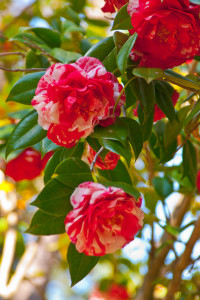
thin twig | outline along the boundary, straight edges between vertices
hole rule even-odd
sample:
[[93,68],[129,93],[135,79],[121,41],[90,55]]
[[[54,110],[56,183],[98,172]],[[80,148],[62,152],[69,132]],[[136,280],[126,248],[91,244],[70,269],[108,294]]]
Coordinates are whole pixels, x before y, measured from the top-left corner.
[[191,256],[193,249],[193,248],[196,243],[200,238],[200,217],[196,222],[196,223],[191,236],[187,244],[184,252],[180,257],[177,262],[174,268],[173,277],[172,281],[170,283],[168,288],[168,292],[164,300],[171,300],[175,299],[175,293],[180,289],[181,279],[182,273],[186,267],[190,264],[191,260]]
[[5,71],[14,72],[28,72],[41,71],[45,71],[48,69],[46,68],[37,68],[23,69],[17,69],[19,68],[15,69],[12,69],[6,68],[2,66],[0,66],[0,70],[1,69]]
[[4,56],[15,55],[19,55],[23,57],[25,57],[25,53],[21,52],[16,52],[18,51],[14,52],[6,52],[0,53],[0,56]]
[[93,170],[93,169],[99,155],[100,155],[104,148],[103,149],[103,145],[96,154],[91,164],[90,169],[92,172]]

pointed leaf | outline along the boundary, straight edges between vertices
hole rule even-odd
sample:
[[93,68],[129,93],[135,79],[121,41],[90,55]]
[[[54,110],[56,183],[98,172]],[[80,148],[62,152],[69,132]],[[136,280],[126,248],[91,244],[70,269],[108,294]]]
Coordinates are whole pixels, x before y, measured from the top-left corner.
[[70,275],[71,279],[71,286],[73,286],[87,276],[88,274],[94,267],[98,262],[100,257],[94,256],[88,256],[83,253],[79,253],[76,249],[74,244],[71,243],[69,246],[67,255],[67,259],[69,266]]

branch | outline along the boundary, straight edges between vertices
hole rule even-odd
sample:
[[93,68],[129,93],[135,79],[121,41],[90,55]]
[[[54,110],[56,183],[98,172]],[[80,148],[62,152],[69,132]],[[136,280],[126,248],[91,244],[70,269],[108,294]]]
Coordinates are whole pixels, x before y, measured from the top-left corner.
[[[171,248],[171,244],[168,244],[160,250],[154,258],[154,259],[149,260],[148,272],[147,273],[144,279],[143,283],[136,296],[134,300],[152,300],[153,298],[153,290],[154,286],[153,284],[155,280],[159,275],[162,267],[164,263],[166,257],[168,253]],[[193,195],[191,194],[192,195],[187,195],[181,198],[180,199],[176,206],[174,210],[170,221],[170,225],[175,227],[179,227],[181,225],[183,218],[189,207],[191,199],[192,199]],[[172,236],[169,233],[165,232],[164,233],[161,239],[161,244],[172,240]]]
[[15,55],[19,55],[23,57],[25,57],[25,54],[23,52],[19,52],[18,51],[14,52],[6,52],[0,53],[0,56],[4,56]]
[[99,155],[100,155],[104,148],[102,146],[100,149],[96,154],[91,164],[90,169],[92,172],[93,170],[93,169]]
[[2,66],[0,66],[0,70],[1,69],[5,71],[14,72],[28,72],[41,71],[45,71],[48,69],[46,68],[37,68],[23,69],[17,69],[19,68],[15,69],[12,69],[6,68]]
[[187,266],[191,263],[191,255],[193,248],[196,243],[200,238],[200,216],[199,219],[196,221],[194,229],[190,238],[187,244],[184,252],[178,260],[175,266],[173,274],[173,279],[170,283],[168,288],[168,292],[164,300],[173,300],[176,292],[179,291],[181,282],[181,277],[182,273]]

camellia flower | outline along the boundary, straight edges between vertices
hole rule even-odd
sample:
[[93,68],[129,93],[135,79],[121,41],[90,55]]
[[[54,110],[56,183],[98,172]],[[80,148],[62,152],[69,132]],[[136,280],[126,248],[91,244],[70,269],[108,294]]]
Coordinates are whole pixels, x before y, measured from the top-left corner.
[[[110,170],[114,169],[117,165],[118,161],[120,158],[120,156],[110,151],[105,155],[104,159],[102,159],[99,155],[96,161],[95,166],[96,167],[102,170]],[[86,154],[88,159],[89,163],[92,163],[96,154],[96,152],[88,145]]]
[[102,291],[99,288],[95,288],[89,296],[89,300],[126,300],[130,299],[129,295],[125,286],[114,283],[106,290]]
[[200,193],[200,170],[197,175],[197,181],[196,185],[199,193]]
[[114,13],[117,8],[118,10],[128,2],[127,0],[105,0],[105,4],[102,8],[103,13],[104,12],[107,12]]
[[143,0],[129,0],[128,12],[131,16],[131,21],[134,29],[130,31],[132,34],[136,32],[138,37],[132,51],[131,58],[135,61],[140,60],[140,65],[148,67],[161,68],[165,69],[177,66],[195,57],[194,56],[199,54],[200,48],[200,6],[191,4],[188,0],[153,0],[149,1]]
[[105,126],[112,124],[115,120],[115,116],[119,116],[121,111],[120,108],[125,102],[125,94],[121,97],[114,114],[113,111],[115,103],[123,87],[119,83],[114,75],[106,71],[103,65],[98,59],[90,57],[81,57],[76,63],[70,64],[62,64],[58,63],[51,66],[40,80],[36,90],[36,95],[32,101],[32,106],[38,111],[38,123],[47,131],[47,137],[55,143],[62,146],[69,148],[73,147],[77,143],[80,138],[86,137],[93,132],[94,126],[98,124]]
[[53,152],[50,152],[45,155],[43,159],[41,159],[41,153],[32,148],[27,148],[16,157],[8,162],[6,166],[5,174],[10,177],[16,181],[20,181],[25,179],[27,180],[31,180],[35,178],[40,175],[42,171],[45,167],[47,162],[51,156],[52,156]]
[[134,237],[143,224],[143,213],[140,208],[142,199],[140,197],[137,203],[134,197],[124,192],[121,188],[111,187],[107,188],[98,183],[90,182],[84,182],[76,188],[71,197],[71,203],[73,207],[73,211],[69,212],[65,220],[65,228],[71,240],[76,246],[77,251],[81,253],[83,252],[87,255],[92,256],[102,256],[106,254],[115,252],[117,250],[122,248],[134,239]]
[[[160,120],[165,117],[165,115],[162,111],[158,106],[156,103],[155,105],[154,120],[152,121],[156,122]],[[171,98],[174,105],[175,106],[179,97],[179,94],[175,89],[172,95],[172,98]],[[134,115],[137,116],[137,109],[136,107],[133,111]]]

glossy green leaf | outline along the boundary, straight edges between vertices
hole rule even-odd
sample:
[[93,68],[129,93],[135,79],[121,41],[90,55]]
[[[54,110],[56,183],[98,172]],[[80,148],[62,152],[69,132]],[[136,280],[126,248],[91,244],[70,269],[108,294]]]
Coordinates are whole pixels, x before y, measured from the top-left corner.
[[67,51],[63,49],[59,48],[54,48],[50,53],[52,56],[62,63],[67,64],[71,62],[73,62],[79,59],[82,55],[79,53],[74,52],[70,51]]
[[41,39],[33,34],[26,32],[22,32],[9,39],[12,41],[18,41],[28,46],[32,49],[35,49],[35,45],[39,46],[42,50],[44,50],[49,53],[51,50],[51,48]]
[[155,189],[159,196],[161,196],[163,200],[164,199],[172,193],[173,193],[173,183],[169,178],[163,177],[154,177],[153,180],[153,185]]
[[154,108],[151,113],[148,117],[145,118],[144,115],[144,113],[142,109],[140,104],[138,104],[137,111],[138,116],[142,131],[143,140],[145,141],[149,139],[151,135],[152,129],[154,118]]
[[32,104],[31,103],[31,101],[35,95],[35,90],[39,81],[41,78],[45,73],[46,72],[34,72],[36,73],[32,73],[25,75],[16,82],[10,92],[6,101],[12,101],[28,105]]
[[45,168],[44,175],[44,183],[46,184],[51,178],[57,166],[65,159],[73,157],[81,158],[83,154],[84,148],[84,143],[79,143],[74,147],[69,149],[65,148],[63,148],[55,153],[54,154],[49,160]]
[[48,182],[48,183],[40,193],[34,202],[30,204],[36,206],[45,212],[48,213],[58,216],[60,216],[67,215],[72,209],[72,207],[70,201],[70,197],[73,192],[73,188],[65,187],[67,186],[54,179],[53,179]]
[[50,29],[51,28],[37,27],[33,27],[29,29],[29,30],[33,31],[36,35],[37,36],[43,41],[51,48],[60,47],[61,43],[60,37],[59,33],[54,30]]
[[198,115],[199,115],[200,111],[200,99],[198,99],[198,100],[193,107],[191,111],[184,122],[184,125],[188,124],[190,121]]
[[137,68],[133,70],[133,74],[140,77],[144,78],[147,82],[148,83],[150,83],[152,80],[159,79],[163,80],[168,81],[179,86],[190,90],[199,91],[200,89],[200,85],[196,82],[186,77],[182,76],[182,75],[171,70],[170,69],[164,70],[156,68],[148,68],[140,67],[142,68]]
[[130,118],[123,118],[123,121],[127,126],[129,130],[129,132],[128,139],[133,149],[135,156],[135,160],[137,159],[139,155],[142,150],[143,144],[142,130],[141,127],[138,122]]
[[119,29],[122,30],[126,30],[133,29],[133,27],[131,23],[131,18],[127,11],[127,5],[124,5],[119,11],[116,16],[111,30],[115,30]]
[[99,261],[99,257],[97,256],[88,256],[83,253],[79,253],[76,249],[74,244],[71,243],[69,246],[67,255],[67,259],[69,266],[70,275],[71,279],[71,286],[73,286],[87,276],[88,274],[94,267],[98,262]]
[[196,180],[198,164],[197,163],[197,157],[196,150],[194,146],[191,141],[187,140],[183,147],[183,179],[186,175],[188,177],[193,186],[196,186]]
[[44,138],[46,137],[46,131],[42,129],[40,125],[38,123],[38,115],[36,111],[32,110],[29,114],[24,117],[16,126],[10,136],[8,140],[6,152],[6,156],[8,156],[12,151],[25,148],[34,145],[39,142]]
[[141,107],[144,112],[144,122],[149,117],[154,109],[155,103],[155,87],[154,82],[150,82],[148,85],[147,82],[142,78],[136,78],[136,79],[132,81],[132,90],[134,91],[136,98],[140,103]]
[[166,150],[172,142],[176,139],[181,130],[183,126],[184,121],[190,108],[190,106],[185,106],[179,110],[177,114],[177,118],[170,122],[167,122],[164,135],[164,143]]
[[46,155],[45,154],[51,151],[54,151],[62,148],[61,146],[57,145],[50,140],[47,137],[43,139],[41,143],[41,151],[42,157]]
[[108,37],[102,40],[90,48],[89,50],[85,55],[85,56],[98,58],[101,61],[103,61],[110,53],[114,48],[115,46],[112,35],[111,37]]
[[115,31],[113,35],[113,39],[117,50],[118,53],[119,51],[129,38],[127,35],[119,31]]
[[56,176],[55,179],[64,184],[68,187],[75,188],[80,184],[83,182],[89,181],[93,181],[93,180],[89,166],[84,162],[81,160],[77,158],[68,158],[59,164],[55,171]]
[[47,235],[60,234],[65,232],[65,228],[64,221],[66,216],[65,214],[62,216],[56,216],[52,214],[48,214],[42,211],[43,210],[38,210],[34,215],[31,222],[30,226],[27,230],[26,232],[29,233],[36,235]]
[[118,118],[113,124],[106,127],[96,126],[93,133],[89,136],[99,139],[99,138],[103,139],[107,139],[114,140],[121,142],[123,144],[125,143],[129,133],[127,127],[123,121],[123,118]]
[[172,99],[172,97],[174,90],[167,82],[160,82],[162,81],[155,83],[155,91],[156,97],[155,99],[158,106],[162,111],[168,118],[170,121],[174,120],[175,116],[175,112],[174,105]]
[[102,146],[106,149],[111,151],[125,158],[127,162],[128,165],[130,165],[130,163],[132,156],[131,149],[128,142],[127,142],[125,146],[119,142],[114,140],[104,139],[100,139],[100,142]]
[[140,192],[133,187],[133,186],[123,182],[117,182],[119,181],[115,182],[109,181],[105,178],[104,179],[101,175],[100,177],[97,177],[98,182],[107,187],[114,186],[112,187],[117,187],[122,189],[127,193],[133,196],[136,200],[141,196]]
[[27,53],[26,58],[26,68],[30,69],[31,68],[48,68],[50,66],[50,62],[49,62],[47,57],[41,54],[37,54],[37,51],[35,50],[31,50]]
[[137,34],[136,33],[130,37],[121,48],[118,54],[117,59],[117,64],[122,75],[123,76],[125,77],[125,72],[127,64],[128,59],[131,51],[135,43],[137,38]]
[[104,177],[108,180],[112,181],[117,182],[117,181],[126,183],[132,185],[132,181],[129,173],[127,169],[121,160],[119,160],[117,166],[112,170],[102,170],[98,169],[99,174]]
[[116,59],[117,55],[116,48],[114,48],[109,54],[102,62],[104,66],[108,72],[112,72],[116,71],[118,67],[117,66]]

